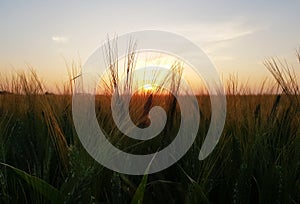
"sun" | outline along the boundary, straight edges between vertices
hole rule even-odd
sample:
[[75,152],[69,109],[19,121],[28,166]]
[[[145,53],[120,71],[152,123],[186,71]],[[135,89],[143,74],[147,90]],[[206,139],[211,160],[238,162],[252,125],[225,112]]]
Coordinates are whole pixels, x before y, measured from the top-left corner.
[[155,89],[155,86],[151,84],[147,84],[143,85],[143,90],[146,91],[151,91]]

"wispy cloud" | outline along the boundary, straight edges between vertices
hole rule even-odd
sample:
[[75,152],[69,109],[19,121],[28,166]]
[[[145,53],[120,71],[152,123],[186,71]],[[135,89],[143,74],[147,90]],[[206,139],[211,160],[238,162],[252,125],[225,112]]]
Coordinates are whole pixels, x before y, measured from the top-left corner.
[[63,36],[52,36],[52,40],[57,43],[67,43],[68,42],[68,38]]
[[177,30],[181,33],[184,34],[192,39],[202,43],[215,43],[235,40],[255,33],[255,32],[260,29],[257,27],[251,26],[244,23],[240,21],[231,21],[233,22],[228,22],[204,24],[196,24],[180,26],[180,30]]
[[186,37],[194,42],[200,46],[214,61],[218,61],[227,62],[235,60],[236,57],[231,53],[233,53],[232,49],[233,45],[236,41],[241,40],[249,36],[254,35],[258,32],[266,28],[265,25],[262,25],[261,22],[251,22],[241,17],[239,18],[229,20],[231,21],[215,22],[206,22],[191,24],[183,24],[175,26],[166,26],[165,28],[161,28],[162,30],[166,29],[167,31],[176,32],[181,35]]
[[253,34],[256,31],[249,29],[245,29],[247,30],[227,30],[214,33],[216,34],[211,34],[206,38],[210,40],[209,41],[210,43],[214,43],[228,41],[233,40],[249,35]]

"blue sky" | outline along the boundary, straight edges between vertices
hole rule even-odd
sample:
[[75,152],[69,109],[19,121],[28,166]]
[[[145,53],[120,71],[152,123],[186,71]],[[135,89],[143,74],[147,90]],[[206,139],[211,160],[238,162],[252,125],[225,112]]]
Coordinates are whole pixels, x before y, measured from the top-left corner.
[[183,35],[197,44],[207,53],[221,74],[225,76],[238,73],[242,80],[250,79],[255,83],[269,75],[262,63],[266,57],[276,56],[287,59],[291,64],[296,64],[295,51],[300,45],[300,29],[298,21],[300,17],[300,1],[193,1],[79,1],[1,1],[0,6],[0,71],[2,75],[10,74],[12,69],[24,69],[26,64],[32,65],[47,83],[58,82],[67,79],[67,73],[64,59],[70,62],[79,58],[84,62],[91,53],[105,40],[107,35],[121,34],[144,29],[156,29],[169,31]]

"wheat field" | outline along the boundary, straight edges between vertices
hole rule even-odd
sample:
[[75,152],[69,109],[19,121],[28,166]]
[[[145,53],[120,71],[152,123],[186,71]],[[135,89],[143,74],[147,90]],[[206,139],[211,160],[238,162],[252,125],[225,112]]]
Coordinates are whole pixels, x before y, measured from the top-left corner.
[[[263,86],[260,93],[250,93],[233,77],[225,83],[227,103],[227,114],[225,126],[219,143],[211,155],[203,161],[198,161],[198,155],[210,123],[211,108],[209,96],[205,94],[197,95],[201,120],[196,140],[185,156],[172,166],[158,173],[142,176],[131,176],[117,173],[105,168],[92,159],[82,146],[75,130],[72,117],[72,99],[73,79],[76,75],[74,69],[70,71],[70,82],[56,94],[48,93],[35,71],[31,69],[27,72],[21,72],[10,78],[1,80],[0,89],[0,150],[0,203],[300,203],[300,116],[299,92],[296,76],[293,69],[284,66],[275,59],[265,60],[265,65],[276,81],[267,91]],[[127,138],[117,129],[111,116],[110,105],[110,94],[96,95],[96,109],[98,124],[102,127],[111,143],[128,152],[137,153],[148,153],[164,147],[176,136],[180,120],[180,108],[172,95],[149,91],[141,94],[135,94],[130,103],[130,113],[135,124],[143,128],[149,125],[147,115],[153,105],[161,105],[166,111],[168,118],[166,126],[157,138],[141,143]],[[116,70],[112,68],[111,80],[106,83],[107,87],[116,87]],[[172,81],[173,85],[179,84],[178,79]]]

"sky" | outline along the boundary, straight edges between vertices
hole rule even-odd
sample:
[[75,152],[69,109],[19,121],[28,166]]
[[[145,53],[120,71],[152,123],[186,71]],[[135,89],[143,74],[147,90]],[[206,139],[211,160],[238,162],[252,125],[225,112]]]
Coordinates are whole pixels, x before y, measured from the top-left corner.
[[18,70],[24,70],[28,64],[33,67],[45,82],[49,84],[60,83],[68,79],[66,64],[80,61],[84,63],[91,54],[107,37],[140,30],[151,29],[173,32],[184,36],[202,48],[216,67],[221,76],[225,78],[232,74],[238,75],[240,80],[244,81],[248,80],[253,84],[259,84],[265,78],[270,76],[262,62],[269,57],[277,57],[284,59],[297,68],[297,73],[300,79],[300,71],[295,54],[296,49],[300,47],[300,27],[298,21],[300,17],[300,1],[296,0],[284,1],[260,1],[256,0],[250,1],[176,1],[160,1],[156,0],[148,1],[81,1],[77,0],[61,1],[35,1],[31,0],[25,1],[1,0],[0,5],[0,75],[8,75]]

